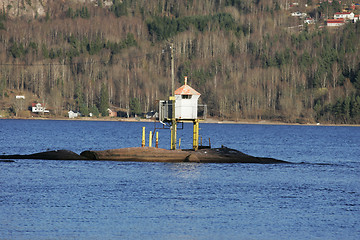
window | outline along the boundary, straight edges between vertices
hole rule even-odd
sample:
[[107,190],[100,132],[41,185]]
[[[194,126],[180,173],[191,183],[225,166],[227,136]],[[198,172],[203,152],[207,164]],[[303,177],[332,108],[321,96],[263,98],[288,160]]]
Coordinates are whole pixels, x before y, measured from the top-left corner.
[[192,95],[181,95],[182,97],[182,99],[191,99]]

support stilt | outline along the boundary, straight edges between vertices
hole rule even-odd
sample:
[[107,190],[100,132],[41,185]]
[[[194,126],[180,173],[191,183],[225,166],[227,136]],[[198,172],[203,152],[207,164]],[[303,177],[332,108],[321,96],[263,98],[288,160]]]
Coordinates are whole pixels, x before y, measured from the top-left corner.
[[199,144],[199,120],[197,119],[193,121],[193,148],[195,151],[198,150]]
[[176,137],[177,127],[177,123],[175,119],[172,120],[171,133],[171,150],[176,150]]
[[150,131],[149,136],[149,147],[152,147],[152,131]]
[[140,146],[145,147],[145,127],[143,127],[142,130],[142,145]]
[[158,148],[158,140],[159,142],[158,136],[158,132],[156,132],[156,148]]

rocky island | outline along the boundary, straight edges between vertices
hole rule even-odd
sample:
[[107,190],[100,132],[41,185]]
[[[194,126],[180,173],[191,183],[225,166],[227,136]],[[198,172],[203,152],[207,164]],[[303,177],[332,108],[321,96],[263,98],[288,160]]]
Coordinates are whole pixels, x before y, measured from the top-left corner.
[[32,159],[55,160],[77,160],[100,161],[125,161],[148,162],[172,162],[170,163],[181,162],[208,163],[254,163],[263,164],[290,163],[285,161],[272,158],[251,156],[234,149],[228,148],[223,146],[219,148],[210,148],[200,149],[196,151],[192,150],[171,150],[149,147],[137,147],[114,149],[99,151],[83,151],[80,155],[68,150],[61,150],[49,151],[25,155],[0,155],[0,159]]

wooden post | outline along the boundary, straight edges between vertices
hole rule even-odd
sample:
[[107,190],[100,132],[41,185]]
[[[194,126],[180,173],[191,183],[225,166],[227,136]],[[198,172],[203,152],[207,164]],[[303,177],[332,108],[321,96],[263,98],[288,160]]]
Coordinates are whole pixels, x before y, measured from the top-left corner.
[[140,146],[145,147],[145,127],[143,127],[142,130],[142,145]]
[[158,148],[158,132],[156,132],[156,148]]

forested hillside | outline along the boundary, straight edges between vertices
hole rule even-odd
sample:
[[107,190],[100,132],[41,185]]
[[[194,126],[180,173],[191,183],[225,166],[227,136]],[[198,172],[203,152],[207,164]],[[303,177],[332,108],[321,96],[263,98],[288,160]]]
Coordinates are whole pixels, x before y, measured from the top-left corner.
[[[225,119],[264,119],[297,122],[360,123],[360,21],[337,28],[323,27],[324,19],[343,8],[338,2],[318,4],[315,0],[302,0],[296,9],[288,6],[287,0],[133,0],[95,1],[21,0],[11,1],[2,1],[0,23],[0,101],[10,100],[11,92],[34,95],[37,101],[46,102],[54,114],[61,115],[64,110],[78,110],[84,114],[99,111],[105,114],[108,106],[130,110],[134,113],[147,112],[156,108],[156,100],[168,98],[171,90],[170,43],[174,45],[176,87],[182,86],[184,76],[188,76],[189,84],[202,94],[201,101],[208,105],[209,116]],[[297,10],[305,12],[317,20],[316,24],[296,27],[303,23],[303,19],[291,17],[290,12]],[[12,106],[9,111],[15,114],[20,108]],[[341,1],[348,4],[353,1]]]

